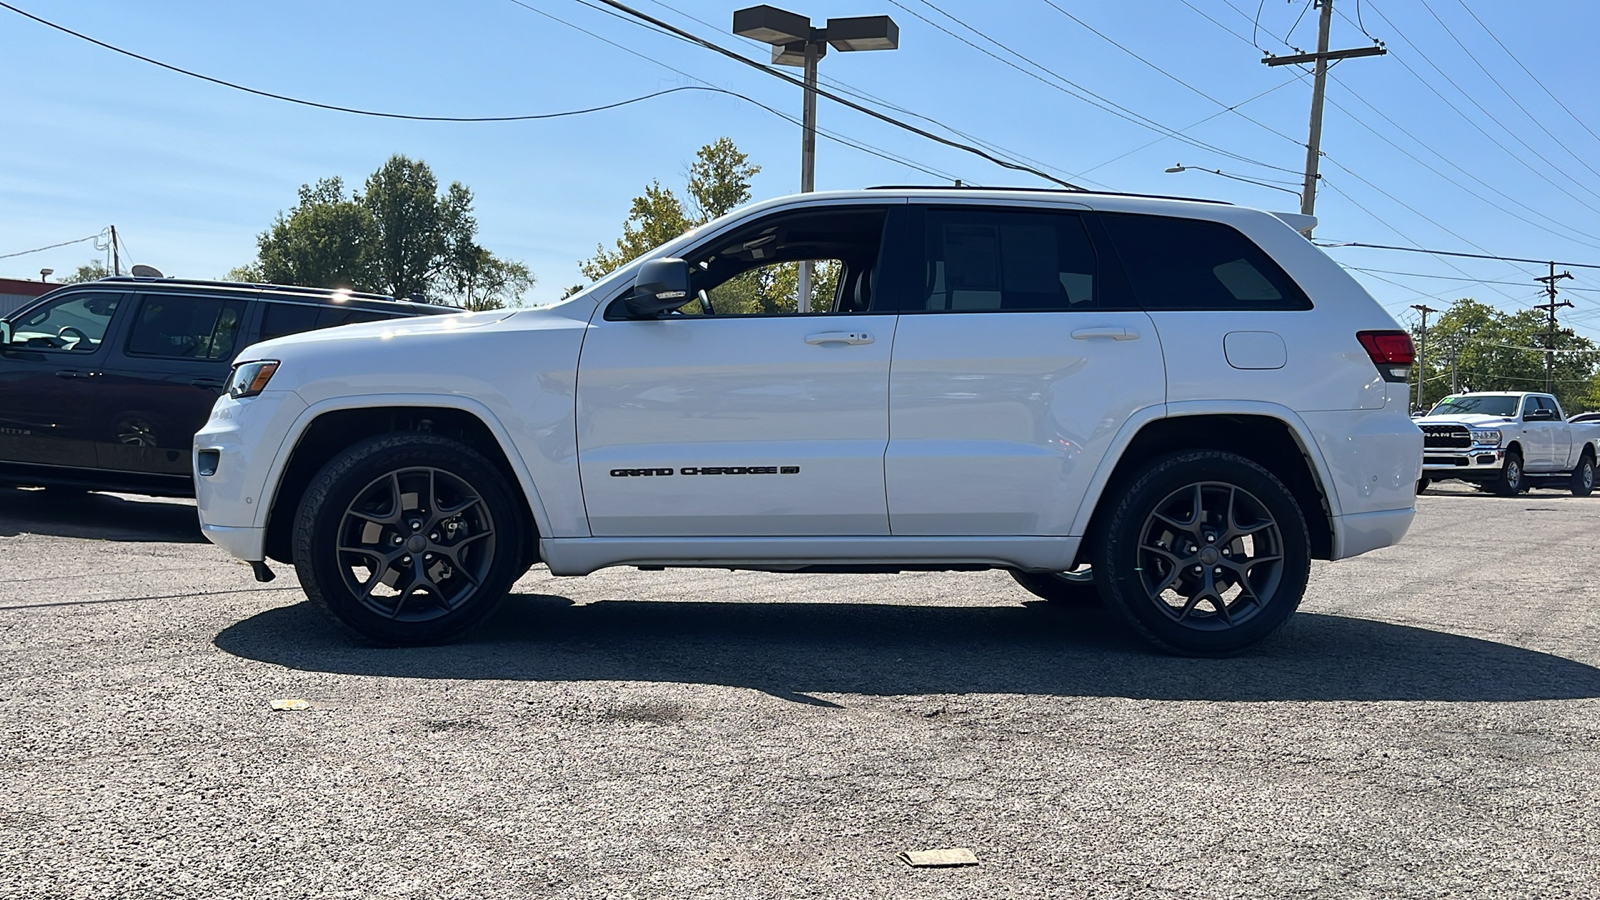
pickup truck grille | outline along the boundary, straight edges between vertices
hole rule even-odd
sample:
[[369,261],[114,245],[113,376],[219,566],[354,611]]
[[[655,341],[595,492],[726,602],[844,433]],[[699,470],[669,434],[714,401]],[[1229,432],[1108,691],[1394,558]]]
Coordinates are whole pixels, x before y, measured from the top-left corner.
[[1456,425],[1421,425],[1421,429],[1424,434],[1424,448],[1467,448],[1472,446],[1471,432],[1467,427]]

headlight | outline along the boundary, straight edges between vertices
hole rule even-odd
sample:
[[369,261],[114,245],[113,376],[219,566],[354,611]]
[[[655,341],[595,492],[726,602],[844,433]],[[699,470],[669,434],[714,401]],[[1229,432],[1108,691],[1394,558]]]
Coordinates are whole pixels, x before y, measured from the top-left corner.
[[229,377],[227,391],[229,396],[235,399],[256,396],[265,389],[279,366],[279,362],[274,360],[263,360],[242,363],[235,365]]
[[1501,440],[1501,432],[1498,430],[1473,430],[1472,435],[1473,441],[1478,444],[1498,446]]

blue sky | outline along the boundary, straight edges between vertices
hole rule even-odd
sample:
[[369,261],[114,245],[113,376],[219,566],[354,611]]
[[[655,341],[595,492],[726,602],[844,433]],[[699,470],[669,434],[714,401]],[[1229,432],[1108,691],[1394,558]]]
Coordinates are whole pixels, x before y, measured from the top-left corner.
[[[334,174],[355,185],[395,152],[426,160],[443,181],[460,180],[474,190],[482,244],[528,264],[541,283],[526,299],[545,303],[581,279],[576,263],[618,234],[631,198],[653,179],[679,190],[696,148],[726,134],[764,168],[753,185],[758,200],[798,188],[799,128],[740,98],[687,91],[600,113],[532,123],[450,124],[370,119],[250,96],[132,60],[0,10],[0,256],[95,233],[114,223],[132,259],[184,277],[216,277],[253,257],[256,237],[305,183]],[[1302,69],[1261,65],[1262,49],[1282,54],[1314,46],[1317,13],[1306,0],[933,0],[818,0],[782,5],[813,18],[889,13],[901,26],[899,51],[827,55],[822,79],[928,119],[896,113],[932,130],[954,129],[1091,188],[1207,197],[1272,209],[1297,210],[1311,82]],[[1593,3],[1508,4],[1474,0],[1337,0],[1333,47],[1387,43],[1390,56],[1339,62],[1330,74],[1317,238],[1600,264],[1600,104],[1589,44],[1600,16]],[[419,115],[493,116],[554,112],[599,105],[678,86],[708,83],[797,115],[799,91],[761,73],[572,0],[280,0],[270,3],[6,0],[29,12],[146,56],[233,82],[318,102]],[[936,175],[823,138],[818,144],[819,189],[961,180],[981,185],[1045,184],[822,101],[819,126]],[[1533,265],[1345,248],[1329,250],[1404,322],[1415,318],[1408,306],[1471,296],[1510,310],[1540,302]],[[766,50],[727,34],[734,5],[687,0],[636,0],[636,7],[764,60]],[[1574,269],[1563,321],[1600,340],[1600,269]],[[0,260],[0,276],[31,278],[44,266],[64,272],[104,254],[84,243]],[[1202,172],[1164,173],[1176,163],[1282,184],[1287,193]]]

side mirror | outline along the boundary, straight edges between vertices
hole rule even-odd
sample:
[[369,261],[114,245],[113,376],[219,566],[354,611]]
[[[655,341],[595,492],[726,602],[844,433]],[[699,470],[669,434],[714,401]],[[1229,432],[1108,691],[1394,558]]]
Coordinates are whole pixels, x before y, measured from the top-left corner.
[[632,289],[624,298],[624,305],[630,316],[636,318],[651,318],[684,305],[690,298],[690,266],[685,260],[676,258],[660,258],[646,261],[639,270]]
[[1545,409],[1536,409],[1528,412],[1524,417],[1524,421],[1550,421],[1554,419],[1554,415],[1553,411]]

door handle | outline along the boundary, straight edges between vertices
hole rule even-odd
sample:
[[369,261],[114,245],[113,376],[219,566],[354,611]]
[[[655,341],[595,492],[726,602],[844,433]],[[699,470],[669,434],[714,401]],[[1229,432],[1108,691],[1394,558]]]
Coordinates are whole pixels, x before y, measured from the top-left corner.
[[832,343],[840,343],[850,345],[871,344],[875,340],[869,333],[862,331],[849,332],[837,331],[810,334],[805,337],[805,343],[812,345],[820,345]]
[[1139,332],[1131,327],[1119,326],[1106,326],[1104,327],[1091,327],[1077,329],[1071,332],[1071,337],[1076,340],[1109,339],[1117,341],[1125,341],[1139,339]]
[[220,389],[224,387],[223,382],[216,379],[200,378],[196,378],[189,381],[190,385],[199,388],[216,389]]
[[56,377],[67,379],[77,379],[93,377],[93,373],[77,371],[78,370],[62,370],[54,373]]

